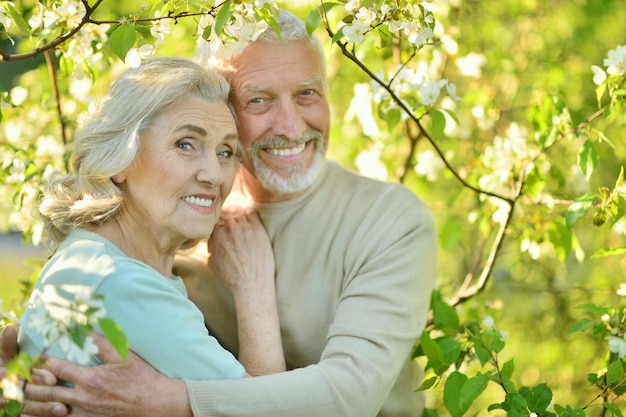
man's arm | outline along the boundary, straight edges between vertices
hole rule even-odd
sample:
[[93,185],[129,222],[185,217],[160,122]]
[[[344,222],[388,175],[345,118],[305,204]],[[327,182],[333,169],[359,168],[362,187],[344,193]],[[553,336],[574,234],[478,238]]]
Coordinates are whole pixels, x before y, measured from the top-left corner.
[[101,357],[107,365],[88,367],[80,366],[70,362],[54,358],[48,358],[47,367],[60,379],[73,384],[73,388],[61,386],[40,385],[28,384],[25,391],[24,413],[29,416],[62,417],[69,415],[69,410],[64,404],[70,404],[72,416],[131,416],[140,417],[161,416],[188,417],[192,416],[191,410],[184,381],[169,378],[161,374],[136,355],[130,352],[127,361],[123,361],[109,342],[102,336],[94,335]]

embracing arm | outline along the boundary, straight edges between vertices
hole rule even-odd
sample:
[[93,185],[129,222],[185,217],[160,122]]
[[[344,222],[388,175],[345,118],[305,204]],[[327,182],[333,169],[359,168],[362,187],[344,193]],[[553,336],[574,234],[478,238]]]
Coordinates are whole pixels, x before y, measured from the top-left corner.
[[215,227],[208,244],[209,252],[209,267],[219,280],[229,289],[235,302],[239,340],[239,360],[244,366],[249,377],[285,371],[286,369],[280,334],[280,328],[276,304],[274,281],[275,264],[271,244],[256,212],[246,209],[230,211],[224,211],[222,219]]
[[184,382],[164,376],[136,355],[130,352],[127,361],[123,361],[112,346],[101,335],[93,335],[101,356],[107,365],[88,367],[77,365],[71,362],[49,357],[46,365],[58,378],[74,384],[73,388],[61,386],[35,385],[29,384],[25,390],[24,416],[64,417],[68,415],[69,411],[65,404],[70,404],[72,416],[117,417],[132,415],[136,417],[191,417],[192,414]]

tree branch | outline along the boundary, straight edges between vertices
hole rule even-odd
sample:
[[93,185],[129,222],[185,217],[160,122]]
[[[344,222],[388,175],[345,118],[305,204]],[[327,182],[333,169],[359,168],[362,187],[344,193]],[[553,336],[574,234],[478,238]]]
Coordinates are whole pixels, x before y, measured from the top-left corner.
[[[389,93],[392,99],[409,117],[417,126],[421,133],[433,147],[446,167],[459,182],[465,187],[477,193],[493,197],[507,202],[510,204],[514,203],[511,199],[505,196],[485,190],[479,188],[467,182],[457,171],[446,158],[443,152],[429,133],[423,126],[420,119],[416,118],[412,111],[407,106],[395,93],[388,84],[384,82],[377,76],[352,53],[348,51],[346,42],[337,41],[336,43],[340,49],[343,55],[353,62],[374,81]],[[334,34],[331,30],[326,16],[322,16],[325,28],[331,39],[333,38]]]
[[78,25],[66,33],[63,33],[49,42],[39,47],[27,52],[16,54],[11,54],[0,48],[0,62],[15,61],[29,59],[56,48],[71,38],[77,33],[87,24],[103,25],[104,24],[114,24],[118,25],[130,20],[133,22],[153,22],[166,19],[171,19],[176,21],[181,18],[197,16],[202,16],[208,14],[214,16],[214,11],[227,2],[225,1],[212,7],[205,12],[190,13],[186,11],[175,14],[168,13],[167,15],[163,16],[148,18],[136,18],[134,19],[124,18],[116,20],[95,20],[91,18],[94,12],[104,0],[99,0],[92,6],[89,5],[87,0],[82,0],[86,10],[85,14]]

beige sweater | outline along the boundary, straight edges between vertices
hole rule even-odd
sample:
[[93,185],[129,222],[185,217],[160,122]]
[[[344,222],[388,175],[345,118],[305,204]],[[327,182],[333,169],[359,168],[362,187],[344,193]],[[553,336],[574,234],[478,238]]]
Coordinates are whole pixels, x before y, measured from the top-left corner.
[[[437,275],[437,233],[431,210],[417,197],[402,185],[378,182],[355,174],[328,160],[317,182],[304,194],[287,202],[255,205],[270,236],[276,260],[276,288],[284,350],[289,372],[230,381],[186,381],[195,417],[222,416],[358,417],[377,416],[421,416],[424,405],[423,396],[413,391],[421,384],[422,370],[410,358],[412,348],[424,328],[429,307],[429,298]],[[221,285],[207,277],[191,276],[185,280],[191,298],[203,312],[209,329],[225,347],[236,354],[238,343],[234,308],[230,295]]]

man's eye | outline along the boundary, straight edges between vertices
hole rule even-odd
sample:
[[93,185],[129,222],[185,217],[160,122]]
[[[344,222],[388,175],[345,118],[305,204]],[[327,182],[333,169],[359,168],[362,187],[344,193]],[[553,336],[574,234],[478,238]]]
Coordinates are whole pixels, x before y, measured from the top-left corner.
[[301,92],[302,95],[310,95],[315,94],[315,90],[311,89],[307,89]]
[[259,104],[264,102],[264,99],[260,97],[257,97],[250,100],[249,103],[254,104]]

